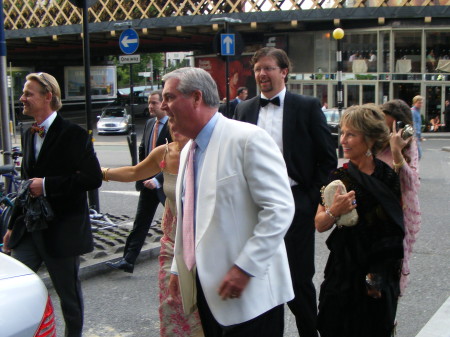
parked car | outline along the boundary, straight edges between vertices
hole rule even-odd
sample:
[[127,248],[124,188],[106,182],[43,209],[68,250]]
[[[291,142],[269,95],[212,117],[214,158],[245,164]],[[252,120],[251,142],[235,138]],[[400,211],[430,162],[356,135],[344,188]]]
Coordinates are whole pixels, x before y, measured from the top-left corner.
[[[340,118],[338,108],[329,108],[331,109],[326,109],[323,111],[327,121],[328,126],[332,135],[333,139],[336,143],[337,146],[338,137],[338,133]],[[341,113],[345,110],[343,109]]]
[[1,323],[0,335],[7,337],[38,337],[42,336],[51,337],[56,337],[56,327],[55,316],[53,306],[44,283],[41,280],[33,271],[20,262],[5,254],[0,253],[0,318]]
[[112,107],[103,107],[101,116],[97,116],[99,119],[97,123],[97,130],[98,134],[111,133],[128,133],[130,126],[131,117],[128,113],[126,108],[120,106]]

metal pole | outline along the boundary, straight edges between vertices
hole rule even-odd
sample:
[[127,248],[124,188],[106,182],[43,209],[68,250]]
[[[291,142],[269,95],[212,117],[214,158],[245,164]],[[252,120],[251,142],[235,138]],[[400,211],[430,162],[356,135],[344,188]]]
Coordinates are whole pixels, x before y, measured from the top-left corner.
[[13,127],[14,141],[16,141],[17,130],[16,123],[15,109],[14,98],[14,80],[12,70],[12,66],[11,62],[9,62],[10,76],[11,82],[10,80],[11,88],[10,86],[11,98],[11,108],[13,124]]
[[[91,143],[93,139],[92,135],[93,133],[92,128],[91,117],[92,111],[91,88],[90,63],[89,31],[88,14],[88,0],[83,0],[83,54],[84,64],[85,86],[85,94],[86,124],[90,142],[91,140]],[[99,199],[99,195],[98,188],[94,190],[88,191],[89,206],[98,212],[100,211]]]
[[128,138],[129,147],[132,160],[132,164],[133,166],[137,164],[138,163],[137,156],[137,144],[135,128],[135,117],[133,105],[134,105],[134,101],[133,80],[133,70],[131,62],[130,64],[130,106],[131,122],[131,126],[130,135]]
[[5,150],[3,160],[5,164],[11,164],[12,162],[10,154],[11,152],[11,143],[9,127],[9,115],[8,104],[7,87],[6,58],[6,45],[4,27],[3,0],[0,0],[0,107],[1,111],[0,115],[1,123],[1,129],[2,133],[1,140],[2,149]]
[[[230,104],[230,100],[229,77],[229,56],[226,56],[226,99],[226,114],[227,118],[229,116]],[[225,25],[225,29],[226,33],[229,33],[229,24],[226,20]]]
[[[343,96],[342,73],[343,69],[342,54],[342,50],[341,52],[342,47],[342,43],[341,39],[337,39],[337,50],[336,54],[337,60],[337,102],[339,117],[339,122],[341,119],[343,104]],[[343,151],[340,140],[341,132],[341,128],[339,123],[338,128],[338,150],[339,158],[343,158]]]

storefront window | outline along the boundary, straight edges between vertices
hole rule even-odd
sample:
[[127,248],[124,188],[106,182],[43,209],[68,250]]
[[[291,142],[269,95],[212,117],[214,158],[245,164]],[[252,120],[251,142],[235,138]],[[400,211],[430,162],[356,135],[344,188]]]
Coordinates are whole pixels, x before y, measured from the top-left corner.
[[347,85],[347,105],[345,106],[349,107],[353,105],[358,105],[359,103],[359,85]]
[[421,73],[421,41],[422,31],[398,31],[394,33],[394,55],[395,73]]
[[378,56],[377,43],[377,32],[357,33],[352,33],[350,32],[343,37],[342,44],[344,72],[358,73],[377,72],[377,60]]
[[328,86],[326,85],[317,85],[316,88],[316,92],[317,92],[316,96],[319,100],[323,106],[325,102],[326,103],[329,105],[330,102],[328,102]]
[[364,85],[362,86],[363,94],[363,99],[362,104],[371,103],[375,103],[375,86],[373,85]]
[[426,71],[429,73],[443,72],[446,73],[450,72],[450,32],[432,31],[434,32],[426,32]]

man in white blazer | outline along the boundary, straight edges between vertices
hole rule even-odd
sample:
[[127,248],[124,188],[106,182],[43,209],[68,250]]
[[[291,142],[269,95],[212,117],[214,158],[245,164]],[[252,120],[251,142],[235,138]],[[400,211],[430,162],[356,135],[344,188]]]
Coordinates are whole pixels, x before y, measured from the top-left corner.
[[195,141],[197,145],[194,156],[195,182],[194,230],[195,234],[195,264],[190,270],[183,257],[183,229],[183,207],[185,202],[186,168],[191,140],[181,153],[179,175],[176,188],[178,216],[175,250],[170,287],[172,296],[176,296],[180,290],[185,311],[189,312],[198,307],[205,336],[283,336],[284,322],[284,304],[294,297],[285,247],[283,239],[291,223],[294,212],[294,203],[282,154],[270,136],[260,128],[249,124],[227,119],[218,112],[219,98],[215,82],[207,72],[199,68],[180,68],[164,76],[163,108],[167,113],[174,129]]

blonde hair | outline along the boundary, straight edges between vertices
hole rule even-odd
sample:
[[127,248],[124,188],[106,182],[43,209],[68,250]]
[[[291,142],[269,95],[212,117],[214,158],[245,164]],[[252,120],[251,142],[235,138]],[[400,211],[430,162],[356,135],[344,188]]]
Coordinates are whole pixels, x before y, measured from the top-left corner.
[[422,96],[418,95],[417,94],[414,98],[413,96],[412,104],[413,102],[413,105],[417,103],[418,101],[422,101],[424,100]]
[[383,149],[389,140],[389,129],[386,124],[384,115],[380,108],[374,104],[368,104],[351,106],[345,110],[340,123],[341,127],[346,125],[363,134],[367,145],[373,142],[373,146],[369,150],[375,155],[379,150]]
[[51,108],[55,111],[60,110],[62,106],[61,97],[61,91],[58,83],[56,79],[51,75],[47,73],[39,72],[41,73],[31,73],[26,76],[27,81],[33,80],[39,83],[43,89],[41,94],[44,94],[48,92],[52,94]]

